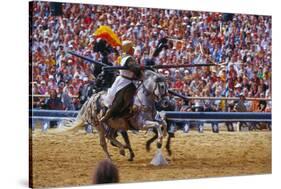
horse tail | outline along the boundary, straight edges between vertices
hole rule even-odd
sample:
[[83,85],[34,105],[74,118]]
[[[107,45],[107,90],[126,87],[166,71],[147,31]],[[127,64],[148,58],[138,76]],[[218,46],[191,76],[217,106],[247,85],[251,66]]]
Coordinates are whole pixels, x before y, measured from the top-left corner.
[[75,120],[68,120],[63,123],[60,128],[56,129],[56,133],[70,131],[75,132],[80,130],[84,128],[85,123],[93,123],[92,120],[92,116],[96,115],[95,114],[95,102],[94,104],[96,97],[95,99],[95,95],[94,95],[90,98],[83,104],[76,117]]

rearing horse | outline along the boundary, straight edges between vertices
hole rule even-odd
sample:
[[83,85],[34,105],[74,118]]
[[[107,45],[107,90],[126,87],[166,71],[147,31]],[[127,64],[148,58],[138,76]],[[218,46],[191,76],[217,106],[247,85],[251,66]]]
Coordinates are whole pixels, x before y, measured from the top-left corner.
[[131,161],[133,159],[134,155],[129,142],[125,140],[126,145],[121,144],[116,138],[110,134],[110,131],[115,130],[127,130],[131,129],[138,130],[147,130],[151,128],[156,130],[158,135],[158,145],[159,149],[162,145],[162,140],[166,133],[166,125],[162,124],[164,130],[164,136],[159,122],[155,121],[156,110],[155,106],[155,102],[160,100],[164,96],[167,94],[167,87],[165,82],[165,78],[161,75],[157,73],[150,70],[144,70],[144,79],[138,88],[136,94],[134,98],[134,109],[131,116],[124,117],[111,118],[108,122],[104,124],[98,121],[101,116],[102,108],[105,106],[103,100],[103,99],[106,94],[105,90],[93,95],[82,107],[74,123],[71,128],[74,128],[82,125],[86,122],[96,127],[99,134],[100,144],[105,153],[106,157],[110,159],[110,156],[107,148],[107,144],[105,139],[107,138],[114,144],[119,148],[121,156],[125,154],[125,148],[129,149],[131,154],[130,159]]

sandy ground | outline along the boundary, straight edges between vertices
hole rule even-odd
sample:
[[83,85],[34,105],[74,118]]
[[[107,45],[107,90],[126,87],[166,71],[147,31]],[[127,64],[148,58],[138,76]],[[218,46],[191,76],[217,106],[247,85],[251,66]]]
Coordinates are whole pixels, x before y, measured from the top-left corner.
[[[217,134],[210,131],[204,131],[204,133],[199,133],[191,130],[188,134],[178,131],[175,138],[172,139],[172,146],[173,154],[168,165],[156,167],[149,164],[156,152],[156,144],[153,144],[150,152],[145,152],[145,141],[153,135],[141,133],[137,134],[129,134],[134,152],[136,156],[133,162],[127,161],[127,157],[119,155],[118,149],[109,145],[109,150],[112,156],[114,163],[118,166],[120,173],[121,183],[130,182],[154,181],[180,179],[241,175],[252,174],[264,174],[271,173],[272,168],[271,165],[271,132],[267,131],[239,132],[230,132],[222,131]],[[105,156],[99,144],[99,139],[97,134],[86,134],[83,132],[69,132],[57,134],[43,133],[40,131],[33,131],[31,142],[32,148],[32,165],[31,163],[33,182],[33,187],[49,187],[62,186],[85,185],[91,184],[91,176],[94,168],[99,160],[102,160]],[[163,150],[163,154],[167,157],[167,153]]]

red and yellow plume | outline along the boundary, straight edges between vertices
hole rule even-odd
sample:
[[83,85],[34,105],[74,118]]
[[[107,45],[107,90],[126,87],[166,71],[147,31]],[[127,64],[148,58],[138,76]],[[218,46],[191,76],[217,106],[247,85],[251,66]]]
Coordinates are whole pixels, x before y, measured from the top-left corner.
[[114,33],[110,27],[103,25],[99,27],[93,34],[95,37],[100,38],[101,38],[107,41],[107,43],[111,45],[113,47],[121,46],[121,42],[117,35]]

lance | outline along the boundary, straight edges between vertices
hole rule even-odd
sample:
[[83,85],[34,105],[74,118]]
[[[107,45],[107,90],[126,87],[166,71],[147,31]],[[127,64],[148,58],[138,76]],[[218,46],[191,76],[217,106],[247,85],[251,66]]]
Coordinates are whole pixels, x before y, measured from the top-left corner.
[[108,65],[98,61],[96,61],[86,56],[81,55],[73,51],[68,51],[68,53],[72,55],[82,59],[90,62],[101,66],[104,67],[108,67]]
[[[198,67],[215,66],[220,66],[220,65],[212,63],[213,64],[186,64],[176,65],[172,64],[162,65],[142,66],[141,65],[141,69],[145,70],[146,69],[161,69],[178,68],[194,67]],[[68,51],[68,53],[72,55],[82,59],[98,65],[102,66],[104,70],[128,70],[128,67],[126,66],[110,66],[101,62],[97,61],[94,60],[89,57],[81,55],[73,51]]]
[[188,100],[188,97],[187,97],[172,90],[168,89],[168,92],[173,95],[181,98],[185,100]]
[[[176,65],[172,64],[168,64],[166,65],[159,65],[145,66],[141,66],[141,69],[145,70],[146,69],[161,69],[178,68],[195,67],[199,67],[214,66],[220,66],[216,64],[186,64]],[[107,66],[102,68],[105,70],[126,70],[129,68],[126,66]]]

